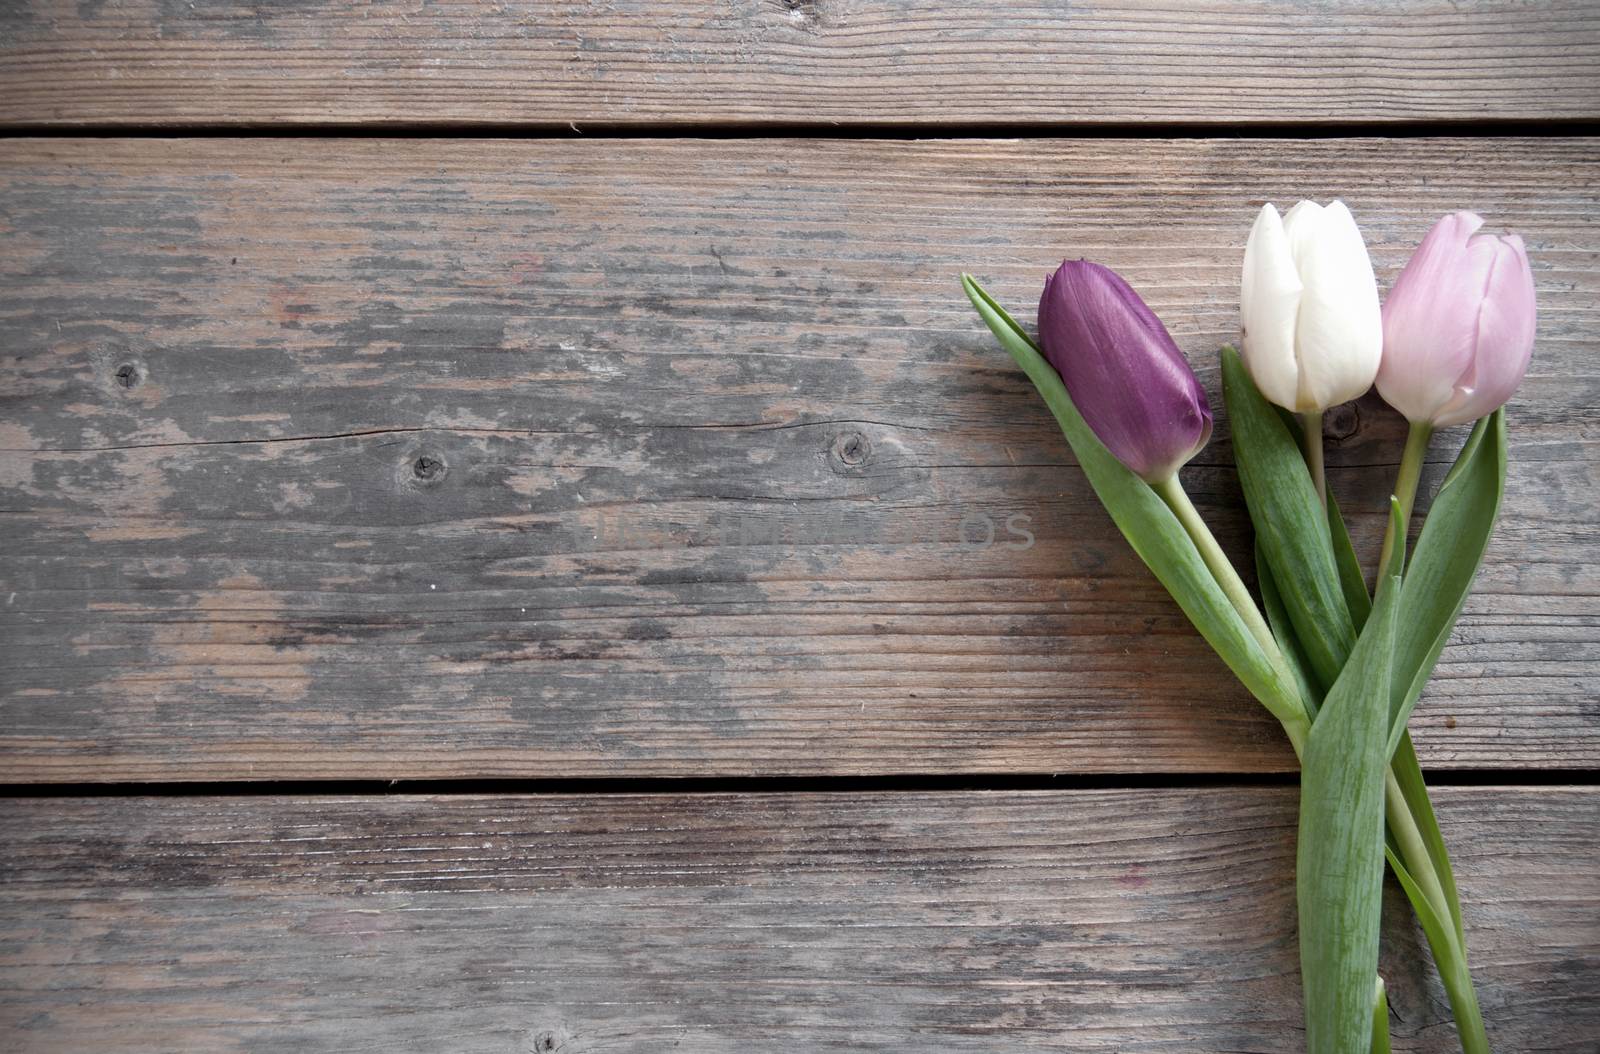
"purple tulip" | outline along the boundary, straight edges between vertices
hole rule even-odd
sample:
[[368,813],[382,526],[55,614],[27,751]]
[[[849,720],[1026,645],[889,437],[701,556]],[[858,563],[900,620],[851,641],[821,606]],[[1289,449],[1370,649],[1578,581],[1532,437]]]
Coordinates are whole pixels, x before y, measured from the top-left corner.
[[1046,282],[1039,309],[1039,329],[1045,358],[1055,367],[1079,412],[1111,453],[1136,474],[1152,483],[1163,482],[1207,444],[1214,423],[1205,392],[1165,327],[1133,289],[1115,272],[1097,263],[1066,260]]
[[1474,235],[1485,221],[1472,212],[1459,212],[1439,219],[1407,263],[1383,306],[1384,349],[1376,384],[1383,398],[1413,422],[1441,427],[1468,422],[1493,412],[1510,398],[1528,370],[1535,333],[1536,312],[1533,279],[1523,243],[1518,236]]

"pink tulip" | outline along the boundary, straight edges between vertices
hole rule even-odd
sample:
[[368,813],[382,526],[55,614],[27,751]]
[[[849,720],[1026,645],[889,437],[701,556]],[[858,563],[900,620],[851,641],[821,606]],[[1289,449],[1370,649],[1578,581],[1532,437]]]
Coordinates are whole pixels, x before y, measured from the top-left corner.
[[1523,242],[1518,236],[1473,235],[1485,222],[1473,212],[1457,212],[1438,221],[1409,260],[1382,307],[1384,348],[1375,384],[1382,397],[1414,423],[1443,427],[1477,420],[1503,405],[1520,385],[1529,365],[1535,333],[1536,310],[1533,281]]

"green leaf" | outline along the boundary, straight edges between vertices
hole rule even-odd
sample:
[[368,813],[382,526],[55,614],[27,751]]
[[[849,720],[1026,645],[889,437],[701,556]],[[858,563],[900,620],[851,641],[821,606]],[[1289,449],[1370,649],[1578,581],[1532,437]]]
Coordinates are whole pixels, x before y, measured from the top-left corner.
[[1388,1019],[1389,1011],[1386,996],[1386,988],[1382,977],[1375,977],[1372,1017],[1372,1036],[1369,1054],[1391,1054],[1391,1045]]
[[1327,513],[1335,562],[1341,588],[1354,629],[1358,633],[1363,628],[1371,610],[1371,601],[1366,588],[1363,572],[1331,488],[1327,492]]
[[1432,806],[1416,754],[1408,731],[1403,730],[1398,747],[1390,758],[1390,767],[1410,813],[1422,837],[1424,845],[1445,898],[1449,919],[1457,938],[1457,946],[1464,950],[1466,945],[1457,889],[1447,849]]
[[1478,567],[1487,548],[1504,491],[1507,457],[1504,408],[1477,423],[1431,506],[1407,569],[1401,604],[1403,613],[1396,641],[1396,682],[1392,690],[1390,750],[1397,746],[1411,712],[1432,671],[1468,597]]
[[1462,1049],[1475,1054],[1488,1054],[1489,1048],[1479,1007],[1466,966],[1464,944],[1456,943],[1459,932],[1453,929],[1449,919],[1442,917],[1394,848],[1386,846],[1385,852],[1392,870],[1413,907],[1433,954],[1435,964],[1451,1004]]
[[1192,623],[1243,684],[1270,711],[1285,723],[1298,720],[1300,707],[1296,687],[1279,674],[1218,585],[1181,523],[1158,494],[1105,448],[1073,404],[1057,371],[1042,357],[1036,344],[970,275],[962,275],[963,287],[981,318],[1024,371],[1049,406],[1095,492],[1130,545],[1162,583]]
[[[1390,767],[1410,813],[1421,835],[1440,885],[1446,896],[1450,920],[1458,939],[1458,946],[1464,948],[1465,940],[1458,894],[1448,853],[1409,732],[1403,726],[1390,759]],[[1348,604],[1358,628],[1364,624],[1370,606],[1360,565],[1331,491],[1328,495],[1328,513],[1335,555]],[[1407,627],[1396,628],[1395,682],[1410,690],[1413,671],[1407,669],[1402,657],[1402,641],[1407,634]],[[1409,617],[1404,606],[1412,594],[1411,583],[1419,560],[1414,554],[1401,596],[1402,621]],[[1452,487],[1459,472],[1474,468],[1460,469],[1469,451],[1477,458],[1481,453],[1470,438],[1451,475]],[[1480,421],[1480,427],[1486,432],[1489,427]]]
[[1308,664],[1283,605],[1282,600],[1258,542],[1253,548],[1259,589],[1270,629],[1297,682],[1309,716],[1314,719],[1322,697],[1322,691],[1313,681]]
[[1394,851],[1386,846],[1384,851],[1391,869],[1400,883],[1418,918],[1430,947],[1436,949],[1449,947],[1452,939],[1449,924],[1439,916],[1417,882]]
[[[1389,854],[1390,861],[1418,916],[1437,962],[1449,958],[1464,965],[1466,948],[1458,894],[1448,853],[1408,731],[1402,725],[1397,747],[1390,756],[1390,769],[1418,833],[1445,902],[1441,909],[1436,907],[1422,890],[1422,885],[1404,866],[1396,844]],[[1363,626],[1371,607],[1360,567],[1332,492],[1328,493],[1328,515],[1335,556],[1348,605],[1358,630]],[[1398,628],[1394,676],[1396,684],[1409,686],[1413,672],[1402,665],[1398,637],[1406,631]],[[1469,449],[1482,456],[1469,442],[1449,482],[1459,477]],[[1279,414],[1298,437],[1298,424],[1290,414]],[[1407,617],[1402,607],[1409,592],[1410,575],[1401,591],[1402,621]],[[1470,976],[1461,982],[1470,987]],[[1417,567],[1413,556],[1412,571]]]
[[[1359,560],[1354,550],[1333,491],[1330,486],[1325,493],[1327,514],[1335,562],[1340,584],[1355,631],[1359,633],[1371,611],[1371,600],[1366,588],[1364,577]],[[1306,441],[1297,416],[1274,404],[1273,408],[1304,454]]]
[[1222,354],[1224,396],[1229,415],[1237,466],[1256,535],[1295,632],[1318,683],[1325,688],[1335,682],[1355,641],[1355,631],[1335,562],[1328,517],[1306,467],[1298,441],[1255,386],[1235,349],[1224,348]]
[[[1371,1042],[1373,979],[1377,972],[1383,862],[1387,715],[1400,580],[1392,575],[1381,579],[1378,601],[1310,731],[1302,761],[1301,801],[1296,870],[1308,1054],[1347,1054],[1368,1047]],[[1400,566],[1398,556],[1384,570],[1386,574]],[[1399,520],[1397,504],[1393,503],[1392,518]]]

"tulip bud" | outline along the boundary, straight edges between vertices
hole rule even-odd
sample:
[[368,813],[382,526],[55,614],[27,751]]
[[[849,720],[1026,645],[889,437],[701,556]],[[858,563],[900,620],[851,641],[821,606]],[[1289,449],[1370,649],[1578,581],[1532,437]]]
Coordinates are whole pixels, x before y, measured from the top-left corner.
[[1211,435],[1212,417],[1206,394],[1163,324],[1118,274],[1101,265],[1082,260],[1065,262],[1047,279],[1039,310],[1039,327],[1044,356],[1058,372],[1081,416],[1114,456],[1135,473],[1153,484],[1167,479],[1205,445]]
[[1382,397],[1414,423],[1443,427],[1477,420],[1503,405],[1518,387],[1528,367],[1535,335],[1536,311],[1533,278],[1522,240],[1516,236],[1473,235],[1485,221],[1471,212],[1459,212],[1439,219],[1407,263],[1383,306],[1384,358],[1376,383]]
[[1268,399],[1287,410],[1312,414],[1360,396],[1373,384],[1383,346],[1382,325],[1375,277],[1362,236],[1346,206],[1338,200],[1325,207],[1303,200],[1281,218],[1273,205],[1264,204],[1252,229],[1245,252],[1242,287],[1242,356],[1258,388]]

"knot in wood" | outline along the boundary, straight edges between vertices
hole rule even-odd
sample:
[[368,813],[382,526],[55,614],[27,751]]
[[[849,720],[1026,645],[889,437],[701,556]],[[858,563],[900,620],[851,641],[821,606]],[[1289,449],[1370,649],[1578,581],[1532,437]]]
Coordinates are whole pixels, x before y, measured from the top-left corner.
[[866,462],[870,453],[870,445],[864,435],[858,432],[849,432],[836,437],[832,447],[833,455],[841,465],[851,468],[858,467]]
[[423,454],[416,457],[412,466],[413,475],[419,481],[426,483],[436,482],[444,477],[448,469],[446,463],[439,457],[429,454]]
[[1323,438],[1336,442],[1343,442],[1356,434],[1360,427],[1360,416],[1358,407],[1353,401],[1331,408],[1323,418]]
[[131,390],[139,384],[142,378],[139,367],[134,362],[123,362],[116,367],[113,374],[116,384],[126,390]]

